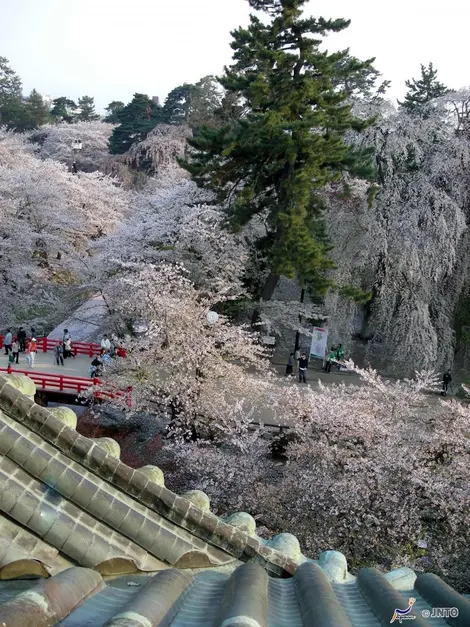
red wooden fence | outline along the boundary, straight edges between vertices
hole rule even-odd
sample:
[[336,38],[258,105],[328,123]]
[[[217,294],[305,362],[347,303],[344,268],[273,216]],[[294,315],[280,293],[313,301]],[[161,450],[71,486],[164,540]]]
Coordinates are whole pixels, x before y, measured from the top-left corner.
[[[99,355],[101,351],[101,345],[96,343],[78,342],[72,341],[72,350],[75,355],[86,355],[91,358],[95,355]],[[54,349],[55,345],[63,343],[60,339],[50,339],[46,337],[38,337],[37,342],[38,350],[45,353]],[[117,355],[121,357],[125,357],[125,351],[120,347],[116,347],[115,350]],[[0,335],[0,349],[3,348],[4,335]],[[27,346],[29,344],[30,338],[28,338],[26,342]]]
[[[87,355],[91,358],[95,355],[100,353],[101,349],[100,345],[96,343],[72,342],[72,349],[75,355]],[[54,349],[55,345],[63,343],[58,339],[50,339],[46,337],[39,337],[37,340],[38,351],[47,352]],[[3,347],[4,335],[0,335],[0,349]],[[27,338],[27,344],[28,344],[30,338]]]
[[[36,385],[36,387],[45,390],[55,390],[62,391],[66,393],[75,392],[79,394],[92,386],[102,386],[102,381],[98,378],[91,379],[83,377],[78,377],[41,372],[29,370],[20,370],[16,368],[11,368],[10,363],[7,368],[0,368],[0,372],[5,372],[8,374],[23,374],[29,377]],[[126,391],[117,389],[112,391],[106,390],[95,390],[94,393],[95,398],[101,399],[127,396],[127,403],[131,408],[132,398],[132,388],[128,387]]]

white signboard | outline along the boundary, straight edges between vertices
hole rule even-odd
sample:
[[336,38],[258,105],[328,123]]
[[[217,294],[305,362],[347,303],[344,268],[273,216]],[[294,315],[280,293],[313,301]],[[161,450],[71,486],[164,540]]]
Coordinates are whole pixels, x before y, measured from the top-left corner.
[[328,331],[326,328],[314,327],[310,352],[310,356],[322,359],[324,359],[326,353],[327,347],[327,343]]

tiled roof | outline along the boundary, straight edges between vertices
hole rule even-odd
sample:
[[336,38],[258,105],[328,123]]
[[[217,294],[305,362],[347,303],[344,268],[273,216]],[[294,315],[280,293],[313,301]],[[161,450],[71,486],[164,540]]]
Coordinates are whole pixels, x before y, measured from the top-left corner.
[[[416,575],[405,567],[384,575],[373,569],[363,569],[356,578],[349,573],[344,555],[333,551],[322,553],[317,562],[304,557],[295,536],[280,534],[269,542],[257,537],[254,519],[246,513],[236,513],[223,521],[209,511],[207,495],[196,491],[179,496],[164,488],[162,472],[154,466],[135,470],[119,461],[119,446],[111,439],[88,439],[75,432],[76,416],[62,407],[50,411],[33,403],[34,386],[29,379],[0,377],[0,627],[47,627],[58,624],[70,627],[170,627],[372,627],[389,624],[395,608],[406,608],[410,597],[416,598],[414,626],[451,624],[457,627],[470,627],[470,602],[433,575]],[[447,623],[434,618],[426,622],[420,613],[433,607],[457,607],[460,615]],[[40,579],[18,580],[27,576]]]
[[[119,461],[119,446],[111,439],[95,440],[83,437],[70,425],[66,412],[53,412],[34,403],[30,379],[11,376],[0,378],[0,510],[12,525],[18,524],[42,541],[49,551],[54,548],[78,565],[107,571],[118,564],[125,572],[154,571],[171,566],[179,568],[216,567],[238,562],[256,561],[277,576],[294,573],[298,560],[276,550],[276,543],[283,546],[283,537],[274,540],[270,547],[254,534],[246,533],[246,517],[255,523],[248,515],[231,517],[229,524],[191,501],[205,505],[203,493],[188,493],[186,498],[174,494],[163,485],[157,468],[132,469]],[[13,386],[26,388],[29,397]]]
[[[82,568],[73,568],[40,582],[0,582],[0,619],[6,627],[44,627],[58,624],[67,627],[232,627],[376,627],[389,625],[395,609],[407,609],[409,598],[414,597],[414,627],[441,627],[448,625],[463,627],[470,625],[470,601],[455,592],[434,575],[420,574],[409,590],[397,589],[385,576],[374,569],[363,569],[352,583],[331,583],[322,568],[317,563],[307,562],[298,567],[292,578],[271,578],[259,564],[242,564],[230,575],[210,570],[197,573],[170,568],[152,576],[124,576],[106,584],[98,572]],[[459,615],[446,621],[441,618],[422,618],[425,612],[431,613],[433,607],[457,608]]]

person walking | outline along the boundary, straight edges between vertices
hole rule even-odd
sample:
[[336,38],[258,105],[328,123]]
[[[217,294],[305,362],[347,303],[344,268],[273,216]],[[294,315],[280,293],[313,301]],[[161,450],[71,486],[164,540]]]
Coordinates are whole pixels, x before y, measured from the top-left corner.
[[292,352],[291,352],[287,363],[286,368],[285,376],[292,376],[293,372],[294,353]]
[[17,339],[19,344],[19,348],[20,352],[25,352],[26,348],[26,332],[22,326],[20,326],[18,331],[17,334]]
[[37,342],[35,337],[33,337],[29,343],[27,350],[27,357],[28,365],[32,368],[34,368],[35,358],[37,350]]
[[12,351],[13,361],[17,364],[19,363],[19,359],[20,345],[18,341],[18,339],[17,339],[13,342],[12,347]]
[[60,365],[64,366],[64,356],[63,358],[64,349],[62,344],[58,343],[59,344],[56,344],[54,348],[54,352],[56,363],[56,365]]
[[65,328],[63,334],[62,342],[63,352],[63,358],[65,359],[70,356],[72,355],[71,346],[71,337],[69,332],[67,328]]
[[450,369],[449,369],[444,373],[443,378],[443,382],[441,395],[445,396],[447,394],[449,385],[451,385],[452,379],[452,377]]
[[299,382],[302,382],[307,383],[306,378],[306,371],[308,367],[308,361],[307,357],[305,353],[302,353],[302,354],[299,360]]
[[7,332],[4,338],[3,342],[5,350],[5,355],[9,355],[10,354],[13,340],[12,334],[10,329],[7,329]]
[[63,350],[64,358],[68,357],[72,357],[75,359],[76,357],[72,348],[71,339],[67,338],[64,343],[63,346]]

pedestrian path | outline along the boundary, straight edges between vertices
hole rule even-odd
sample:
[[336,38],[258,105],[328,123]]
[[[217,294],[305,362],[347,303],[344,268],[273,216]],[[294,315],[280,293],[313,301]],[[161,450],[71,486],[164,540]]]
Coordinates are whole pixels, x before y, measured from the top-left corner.
[[89,367],[91,362],[91,358],[85,355],[78,355],[74,358],[67,358],[64,362],[64,366],[57,366],[55,362],[53,351],[44,352],[40,351],[36,354],[34,369],[29,368],[24,352],[19,354],[19,364],[13,363],[9,363],[8,358],[3,352],[0,356],[0,368],[7,368],[10,364],[12,371],[19,370],[30,370],[40,372],[54,373],[58,375],[74,377],[85,377],[89,378]]

